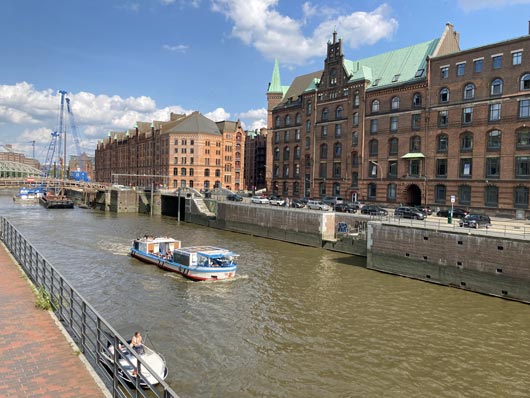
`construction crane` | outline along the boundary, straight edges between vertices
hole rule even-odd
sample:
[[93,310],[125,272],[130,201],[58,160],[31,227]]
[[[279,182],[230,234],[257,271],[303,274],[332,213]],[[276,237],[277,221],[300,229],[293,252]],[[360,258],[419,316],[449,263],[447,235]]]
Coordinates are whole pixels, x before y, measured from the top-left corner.
[[[61,164],[60,155],[61,150],[62,136],[66,134],[64,123],[64,106],[66,91],[61,90],[58,92],[60,95],[60,108],[58,120],[58,129],[51,133],[51,138],[43,168],[43,172],[45,177],[49,177],[55,163],[56,151],[58,156]],[[53,177],[57,177],[57,173],[55,172]],[[65,170],[62,175],[66,175]],[[65,153],[66,151],[66,144],[65,146]],[[65,145],[66,143],[66,137],[65,139]]]
[[73,112],[70,105],[70,98],[66,98],[67,112],[69,116],[70,125],[74,137],[74,141],[78,157],[79,167],[81,172],[85,172],[85,162],[82,153],[80,145],[80,141],[77,129]]

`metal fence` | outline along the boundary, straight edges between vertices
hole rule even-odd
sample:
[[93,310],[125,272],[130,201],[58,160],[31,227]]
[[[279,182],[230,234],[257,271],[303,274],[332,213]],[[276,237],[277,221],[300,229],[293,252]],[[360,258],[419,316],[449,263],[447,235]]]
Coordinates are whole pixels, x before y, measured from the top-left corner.
[[[126,398],[150,397],[169,398],[178,398],[178,396],[129,345],[126,340],[120,335],[103,318],[26,239],[6,218],[0,217],[0,238],[20,265],[41,295],[45,296],[55,314],[75,342],[90,364],[106,385],[113,397]],[[143,367],[157,379],[158,383],[150,383],[144,375]]]

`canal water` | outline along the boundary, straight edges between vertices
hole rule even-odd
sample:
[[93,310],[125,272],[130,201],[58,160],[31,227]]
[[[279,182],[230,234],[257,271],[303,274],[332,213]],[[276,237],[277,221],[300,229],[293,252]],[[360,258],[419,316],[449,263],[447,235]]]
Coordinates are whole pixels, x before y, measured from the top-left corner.
[[[133,322],[141,325],[156,349],[165,355],[169,369],[168,383],[183,398],[258,398],[431,397],[528,397],[530,393],[530,306],[363,269],[363,260],[347,255],[188,224],[168,217],[108,213],[83,209],[47,210],[37,205],[19,205],[12,202],[11,193],[3,192],[0,196],[0,214],[7,217],[22,233],[113,326]],[[144,234],[167,235],[180,239],[183,245],[209,244],[229,248],[241,255],[237,278],[226,282],[197,283],[140,262],[128,256],[131,239]]]

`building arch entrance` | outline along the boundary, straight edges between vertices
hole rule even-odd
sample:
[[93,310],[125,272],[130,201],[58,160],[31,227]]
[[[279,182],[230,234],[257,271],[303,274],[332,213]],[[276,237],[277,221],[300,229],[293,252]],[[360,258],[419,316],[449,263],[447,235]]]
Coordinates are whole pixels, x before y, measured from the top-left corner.
[[406,189],[405,194],[407,206],[408,205],[412,206],[417,205],[421,205],[422,193],[421,189],[415,184],[410,184]]

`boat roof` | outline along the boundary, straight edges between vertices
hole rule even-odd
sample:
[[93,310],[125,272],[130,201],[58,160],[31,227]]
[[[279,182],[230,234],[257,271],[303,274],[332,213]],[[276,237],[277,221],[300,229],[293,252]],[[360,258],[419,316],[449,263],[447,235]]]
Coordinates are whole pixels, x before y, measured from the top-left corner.
[[191,247],[185,247],[174,250],[178,252],[193,254],[191,253],[196,253],[209,258],[221,258],[227,256],[237,256],[237,254],[230,251],[231,250],[216,247],[212,246],[195,246]]
[[143,237],[135,239],[140,242],[153,242],[157,243],[164,242],[176,242],[178,241],[170,237],[157,237],[149,236],[145,236]]

